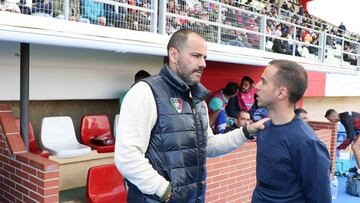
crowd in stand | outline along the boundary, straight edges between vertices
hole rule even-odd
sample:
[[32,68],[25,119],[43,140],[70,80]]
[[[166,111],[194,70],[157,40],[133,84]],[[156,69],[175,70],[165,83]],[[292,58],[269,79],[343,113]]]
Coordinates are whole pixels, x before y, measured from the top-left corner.
[[[172,14],[177,14],[167,16],[167,26],[166,30],[169,35],[178,29],[187,28],[192,29],[203,35],[208,42],[217,42],[219,30],[215,24],[192,20],[194,18],[206,21],[221,23],[232,27],[223,27],[220,32],[220,40],[221,44],[258,49],[260,46],[260,35],[256,33],[260,31],[260,14],[272,17],[266,21],[266,38],[267,50],[277,53],[300,56],[306,56],[307,53],[319,57],[319,50],[320,32],[325,31],[328,33],[326,42],[329,47],[333,49],[337,49],[337,45],[342,47],[342,36],[345,36],[346,28],[342,23],[338,28],[310,15],[301,5],[297,6],[291,5],[285,2],[281,6],[274,0],[262,0],[265,6],[261,8],[255,6],[252,0],[249,0],[243,4],[239,1],[231,0],[218,0],[223,4],[221,7],[221,15],[219,15],[219,5],[205,0],[192,1],[178,0],[169,0],[167,4],[167,11]],[[358,45],[345,39],[343,51],[350,53],[350,54],[343,53],[343,60],[348,62],[353,65],[357,65],[357,57],[351,54],[357,54]],[[240,28],[247,30],[246,31],[235,29]],[[297,43],[293,41],[302,42]],[[191,17],[190,19],[185,17]]]
[[[68,20],[94,24],[105,26],[117,27],[142,31],[150,31],[150,13],[134,9],[128,9],[121,6],[116,6],[113,4],[107,4],[100,1],[92,0],[69,0],[69,9]],[[5,11],[30,15],[62,19],[66,19],[65,15],[64,0],[33,0],[30,8],[25,0],[1,0],[0,7],[0,11]],[[113,0],[116,2],[144,8],[150,8],[151,4],[150,5],[151,0]]]
[[[277,53],[307,57],[306,54],[319,55],[319,47],[320,33],[325,30],[328,34],[326,40],[326,46],[335,49],[342,46],[342,37],[346,31],[345,25],[333,26],[310,15],[303,7],[285,2],[280,6],[278,0],[258,0],[256,5],[252,0],[243,1],[239,0],[218,0],[221,5],[204,0],[167,0],[166,32],[170,34],[182,28],[192,29],[203,35],[208,42],[218,42],[227,45],[259,49],[260,45],[261,19],[262,15],[268,16],[266,23],[266,50]],[[125,7],[94,0],[69,0],[69,7],[68,20],[114,27],[143,31],[150,31],[150,12]],[[65,19],[64,0],[34,0],[30,3],[25,0],[1,0],[0,10],[31,15]],[[358,43],[353,43],[349,40],[344,40],[342,59],[353,65],[357,65],[357,58],[354,54],[358,54]],[[114,2],[151,9],[151,0],[114,0]],[[218,28],[219,23],[223,25],[221,29]]]

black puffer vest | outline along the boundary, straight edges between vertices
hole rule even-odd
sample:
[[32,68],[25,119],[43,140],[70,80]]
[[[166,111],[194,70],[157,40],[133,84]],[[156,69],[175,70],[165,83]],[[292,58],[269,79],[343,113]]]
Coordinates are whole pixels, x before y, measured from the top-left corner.
[[[204,203],[206,184],[206,158],[207,130],[208,122],[206,108],[203,101],[210,92],[200,84],[189,87],[174,73],[165,65],[161,70],[159,75],[153,76],[144,80],[150,85],[155,99],[158,115],[157,121],[152,131],[150,141],[145,156],[156,171],[166,179],[170,181],[173,187],[173,194],[170,202],[179,202],[183,203],[192,202]],[[130,183],[129,186],[128,199],[129,203],[150,202],[159,202],[159,198],[155,195],[147,195],[140,192],[136,186]]]

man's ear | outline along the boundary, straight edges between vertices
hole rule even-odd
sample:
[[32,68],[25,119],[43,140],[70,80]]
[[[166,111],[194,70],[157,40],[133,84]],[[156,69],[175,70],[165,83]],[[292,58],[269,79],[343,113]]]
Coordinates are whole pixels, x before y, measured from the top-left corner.
[[288,91],[286,87],[279,87],[278,94],[277,96],[281,99],[287,99],[289,95],[288,96]]
[[169,63],[177,64],[179,56],[179,54],[178,50],[172,47],[169,49]]

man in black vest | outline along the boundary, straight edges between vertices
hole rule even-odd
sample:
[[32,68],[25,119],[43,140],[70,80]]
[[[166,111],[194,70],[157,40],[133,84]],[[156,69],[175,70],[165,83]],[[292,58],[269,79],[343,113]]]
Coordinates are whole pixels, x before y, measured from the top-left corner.
[[254,133],[259,129],[263,129],[263,121],[242,128],[236,129],[220,136],[214,136],[208,122],[208,110],[204,100],[209,95],[209,91],[199,82],[206,65],[207,48],[206,41],[197,33],[190,30],[179,30],[173,34],[167,46],[169,62],[161,70],[159,74],[145,79],[135,84],[128,92],[123,102],[117,130],[115,153],[115,162],[119,170],[127,180],[128,186],[128,202],[132,203],[153,202],[205,202],[206,157],[219,156],[230,152],[242,145],[248,140],[252,138],[250,133]]
[[327,118],[330,122],[334,122],[335,123],[340,121],[344,126],[346,131],[346,138],[343,143],[338,146],[337,149],[340,150],[345,149],[352,143],[353,143],[351,149],[353,150],[355,159],[357,164],[358,168],[354,167],[349,170],[351,172],[357,173],[355,174],[360,175],[360,141],[359,137],[360,127],[360,113],[352,111],[347,112],[337,113],[334,109],[330,109],[326,111],[325,118]]

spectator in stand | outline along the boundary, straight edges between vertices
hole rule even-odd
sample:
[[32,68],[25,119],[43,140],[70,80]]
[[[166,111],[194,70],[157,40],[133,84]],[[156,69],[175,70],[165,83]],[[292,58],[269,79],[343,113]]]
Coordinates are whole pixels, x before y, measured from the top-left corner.
[[301,108],[296,108],[294,111],[295,115],[302,119],[305,123],[308,123],[309,121],[308,113],[305,109]]
[[360,126],[360,113],[352,111],[345,112],[341,113],[337,113],[334,109],[330,109],[326,111],[325,118],[326,118],[331,122],[336,123],[340,121],[344,126],[346,131],[346,138],[343,143],[338,146],[336,150],[341,150],[346,149],[352,142],[352,146],[351,149],[353,150],[355,159],[357,164],[358,169],[355,167],[348,171],[352,172],[356,172],[358,176],[359,174],[360,176],[360,140],[359,136]]
[[[80,0],[69,0],[69,16],[68,20],[71,21],[77,21],[85,23],[90,23],[90,20],[81,16],[80,7]],[[53,14],[54,12],[54,17],[58,19],[62,19],[65,20],[64,11],[64,0],[56,0],[54,3]]]
[[225,110],[225,108],[227,104],[229,99],[235,97],[239,90],[239,86],[235,83],[231,82],[226,85],[224,89],[219,90],[210,95],[208,102],[209,119],[209,123],[212,128],[214,133],[217,134],[221,133],[220,134],[224,133],[224,131],[227,125],[227,118]]
[[17,4],[22,14],[32,15],[31,14],[31,10],[29,6],[27,5],[27,1],[25,0],[20,0]]
[[[111,4],[105,4],[105,16],[108,22],[107,25],[113,27],[125,28],[125,23],[123,22],[126,14],[126,11],[124,7],[118,6]],[[113,0],[115,1],[123,3],[126,3],[122,0]]]
[[340,35],[345,34],[346,28],[344,24],[343,23],[342,21],[341,23],[338,27],[338,30],[339,34],[342,34]]
[[105,17],[105,15],[104,4],[95,0],[84,0],[84,13],[83,15],[84,17],[89,19],[92,24],[103,25],[101,26],[106,26],[107,22],[107,20]]
[[52,12],[53,14],[52,8],[53,10],[53,4],[52,0],[33,0],[32,9],[32,15],[35,16],[48,17],[52,17]]
[[282,35],[282,25],[279,23],[280,24],[276,25],[276,29],[274,33],[273,31],[273,35],[277,37],[281,37]]
[[20,15],[21,11],[18,5],[17,6],[18,0],[5,0],[3,6],[3,11],[14,13],[19,13]]

